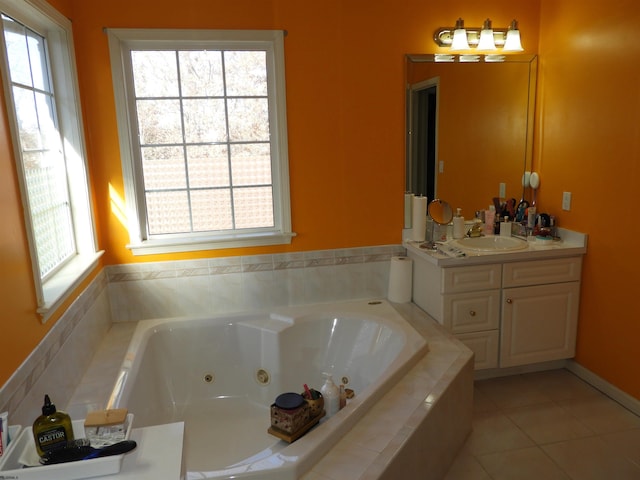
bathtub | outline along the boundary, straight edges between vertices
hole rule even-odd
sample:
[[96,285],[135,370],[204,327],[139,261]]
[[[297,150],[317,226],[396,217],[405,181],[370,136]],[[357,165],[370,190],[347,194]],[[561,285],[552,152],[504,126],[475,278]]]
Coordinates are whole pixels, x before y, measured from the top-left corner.
[[[273,308],[268,311],[201,318],[172,318],[140,321],[134,333],[109,402],[109,408],[126,407],[135,415],[135,428],[180,421],[185,423],[183,467],[187,479],[221,478],[296,479],[310,469],[428,350],[427,342],[388,303],[381,301],[352,301],[342,303]],[[324,382],[323,372],[331,373],[336,383],[344,383],[356,393],[346,407],[329,419],[324,418],[302,438],[289,444],[269,434],[270,406],[279,394],[285,392],[302,392],[304,383],[319,390]]]

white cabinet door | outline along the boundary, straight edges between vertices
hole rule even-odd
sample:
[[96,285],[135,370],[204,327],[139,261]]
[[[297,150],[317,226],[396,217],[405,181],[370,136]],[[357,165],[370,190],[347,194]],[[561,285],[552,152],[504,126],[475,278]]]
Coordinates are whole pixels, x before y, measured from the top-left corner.
[[502,317],[500,351],[500,367],[507,367],[574,357],[575,351],[579,300],[579,281],[565,283],[504,289],[502,296]]

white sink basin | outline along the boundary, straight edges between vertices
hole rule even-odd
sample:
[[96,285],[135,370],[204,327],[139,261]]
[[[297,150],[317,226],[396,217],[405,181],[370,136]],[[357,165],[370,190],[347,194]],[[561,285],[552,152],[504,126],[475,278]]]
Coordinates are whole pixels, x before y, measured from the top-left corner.
[[469,251],[480,252],[504,252],[524,249],[528,247],[528,243],[527,242],[516,237],[490,236],[484,236],[482,237],[466,238],[454,240],[451,243],[452,245]]

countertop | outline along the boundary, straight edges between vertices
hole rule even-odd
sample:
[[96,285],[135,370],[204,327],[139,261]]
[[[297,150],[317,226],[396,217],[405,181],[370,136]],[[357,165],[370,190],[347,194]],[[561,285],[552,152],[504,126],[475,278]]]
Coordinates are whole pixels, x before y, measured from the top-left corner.
[[533,241],[527,242],[527,248],[519,250],[475,253],[470,251],[465,251],[465,257],[451,257],[439,252],[424,249],[419,246],[424,242],[416,242],[409,240],[404,240],[404,245],[410,257],[424,260],[437,266],[444,267],[501,263],[553,258],[582,255],[587,253],[587,238],[586,234],[558,228],[559,240],[555,240],[549,245],[541,245]]

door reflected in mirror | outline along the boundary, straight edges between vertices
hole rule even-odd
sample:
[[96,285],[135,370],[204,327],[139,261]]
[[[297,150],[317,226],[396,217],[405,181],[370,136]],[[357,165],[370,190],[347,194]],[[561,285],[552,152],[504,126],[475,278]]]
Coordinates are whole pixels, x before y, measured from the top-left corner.
[[508,55],[504,62],[452,63],[434,62],[434,55],[406,55],[406,75],[407,95],[406,110],[407,126],[406,191],[426,196],[430,199],[441,198],[462,209],[465,216],[471,218],[476,209],[486,209],[494,197],[500,196],[500,184],[504,184],[505,198],[524,198],[522,179],[524,171],[531,170],[537,62],[537,57],[529,55]]

